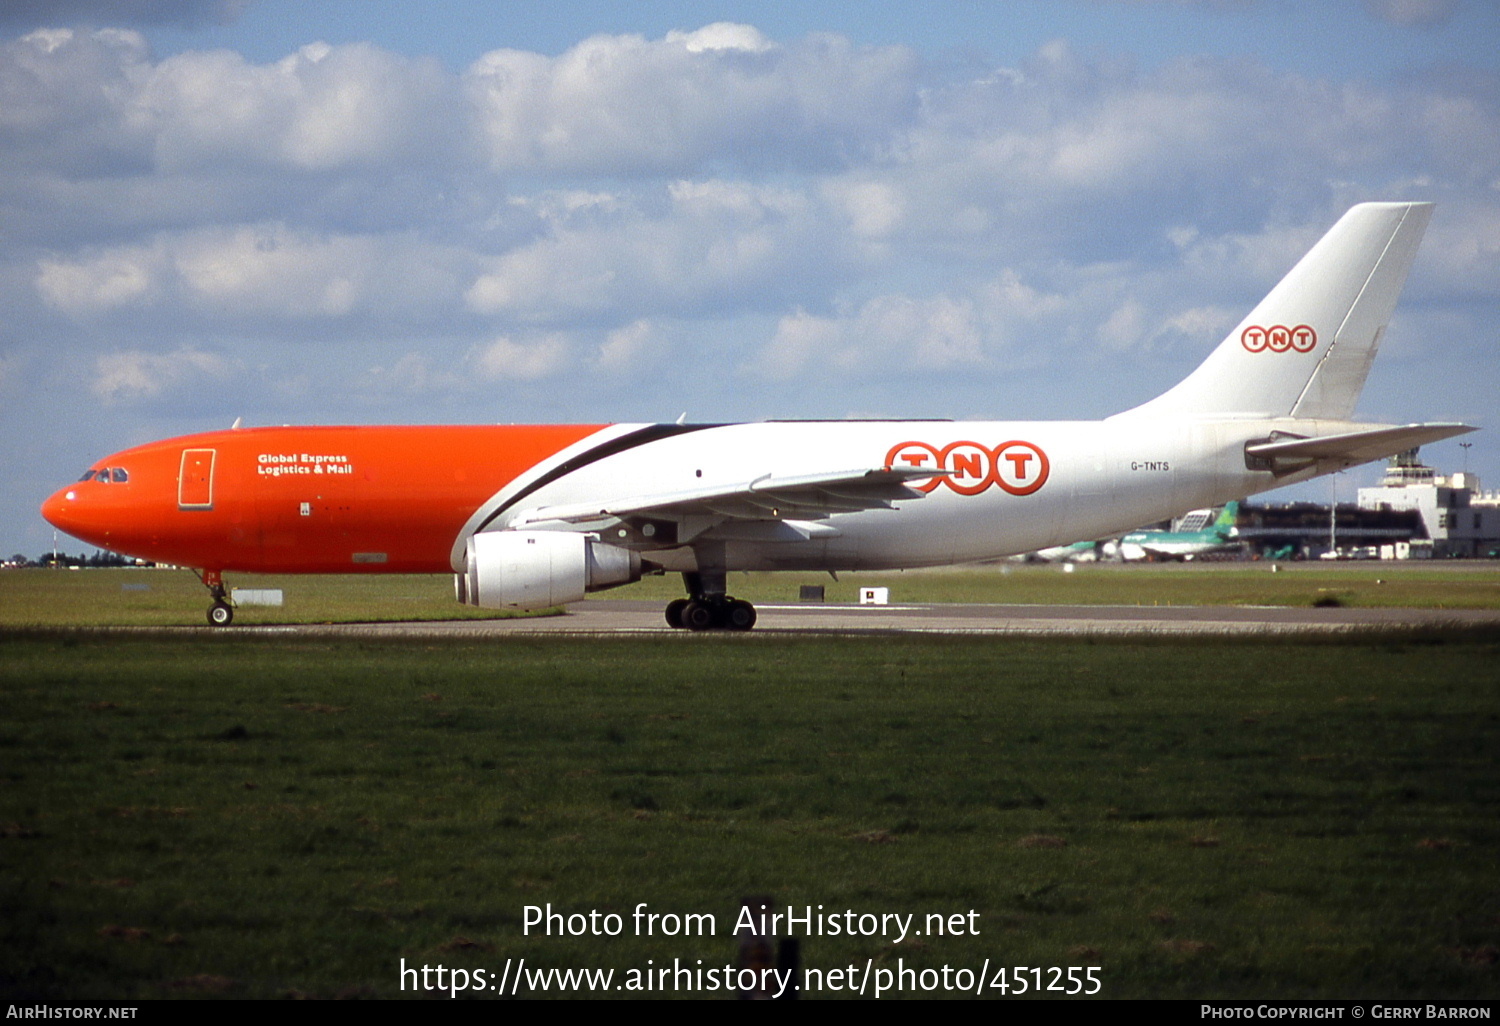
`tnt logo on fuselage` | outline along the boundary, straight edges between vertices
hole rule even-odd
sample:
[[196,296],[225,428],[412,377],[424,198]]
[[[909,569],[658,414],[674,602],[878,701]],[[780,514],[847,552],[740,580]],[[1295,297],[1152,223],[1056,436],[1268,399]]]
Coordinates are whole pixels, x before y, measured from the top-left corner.
[[955,441],[940,448],[926,442],[910,441],[899,443],[890,449],[885,460],[885,466],[903,468],[929,468],[949,472],[912,487],[928,494],[940,486],[945,486],[960,495],[975,496],[995,486],[1011,494],[1021,496],[1032,494],[1044,485],[1050,473],[1050,462],[1041,448],[1031,442],[1012,440],[991,448],[972,441]]

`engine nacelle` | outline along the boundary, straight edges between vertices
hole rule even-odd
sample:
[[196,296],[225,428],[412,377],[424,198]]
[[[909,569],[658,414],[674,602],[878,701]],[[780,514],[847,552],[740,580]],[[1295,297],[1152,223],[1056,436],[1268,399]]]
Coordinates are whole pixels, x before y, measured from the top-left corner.
[[455,585],[458,601],[483,608],[531,610],[566,604],[583,598],[586,593],[638,581],[641,576],[641,557],[636,551],[601,543],[596,537],[572,532],[536,531],[500,531],[476,534],[468,539],[465,572],[456,576]]

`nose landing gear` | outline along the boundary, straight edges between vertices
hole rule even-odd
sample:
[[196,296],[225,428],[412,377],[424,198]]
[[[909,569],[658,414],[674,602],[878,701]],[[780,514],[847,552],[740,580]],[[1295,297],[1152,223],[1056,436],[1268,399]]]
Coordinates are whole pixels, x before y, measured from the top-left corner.
[[225,586],[222,579],[222,570],[203,570],[200,574],[201,581],[209,590],[214,601],[207,611],[207,619],[210,625],[217,627],[230,626],[234,617],[234,608],[228,600]]

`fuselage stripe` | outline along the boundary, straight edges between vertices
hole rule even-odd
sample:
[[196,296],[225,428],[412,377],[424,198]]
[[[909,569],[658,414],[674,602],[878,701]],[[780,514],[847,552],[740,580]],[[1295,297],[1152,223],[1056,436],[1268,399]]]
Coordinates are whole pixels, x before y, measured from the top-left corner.
[[724,427],[720,424],[698,424],[692,425],[656,424],[649,425],[629,434],[613,439],[568,460],[551,469],[521,489],[493,511],[476,527],[473,533],[479,533],[529,495],[579,469],[604,459],[660,440],[702,430]]

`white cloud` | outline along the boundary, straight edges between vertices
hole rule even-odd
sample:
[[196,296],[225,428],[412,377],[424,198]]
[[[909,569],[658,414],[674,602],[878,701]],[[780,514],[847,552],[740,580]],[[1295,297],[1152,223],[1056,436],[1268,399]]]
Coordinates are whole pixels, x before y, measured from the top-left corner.
[[818,317],[801,310],[780,319],[774,338],[747,370],[769,380],[785,380],[830,368],[860,377],[889,377],[904,373],[945,371],[986,361],[986,343],[975,304],[971,299],[940,296],[923,299],[891,295],[874,298],[848,316]]
[[359,386],[364,390],[382,395],[394,394],[423,396],[454,393],[463,390],[469,382],[459,369],[441,357],[422,352],[408,352],[400,355],[390,365],[380,364],[370,367]]
[[688,32],[676,30],[667,33],[665,40],[668,44],[680,44],[691,53],[701,53],[711,51],[740,51],[748,53],[763,53],[775,49],[775,44],[753,26],[733,23],[719,22]]
[[544,322],[609,315],[621,321],[646,313],[692,313],[708,307],[723,310],[764,303],[805,288],[808,282],[836,273],[846,260],[840,243],[826,231],[823,207],[796,190],[720,180],[669,182],[661,193],[642,196],[619,195],[560,210],[553,207],[543,236],[492,258],[465,293],[465,303],[475,313]]
[[318,235],[277,224],[260,224],[160,235],[145,245],[107,248],[68,261],[51,258],[40,260],[35,287],[48,304],[73,317],[95,317],[125,308],[174,307],[181,313],[216,321],[240,318],[299,320],[345,317],[354,313],[422,319],[457,300],[462,256],[405,236]]
[[481,348],[473,356],[473,364],[480,376],[487,380],[533,381],[553,376],[565,369],[569,360],[571,346],[563,334],[553,333],[525,342],[517,341],[507,336],[497,338]]
[[862,238],[877,239],[888,237],[901,226],[905,213],[906,205],[901,191],[891,182],[862,181],[845,178],[831,180],[823,188],[824,195],[846,217],[850,232]]
[[121,306],[146,304],[157,295],[157,280],[160,274],[160,257],[149,248],[127,247],[85,261],[67,262],[52,260],[41,261],[36,279],[37,290],[50,305],[75,317],[101,313]]
[[601,370],[611,373],[629,371],[651,362],[662,352],[663,344],[659,331],[651,321],[642,319],[608,333],[599,351],[598,365]]
[[235,363],[215,354],[189,348],[183,348],[169,354],[152,353],[136,350],[106,353],[95,359],[94,373],[89,386],[94,395],[108,402],[124,402],[155,399],[188,384],[221,383],[228,381],[237,369]]
[[9,168],[62,176],[112,175],[126,168],[139,167],[150,145],[149,126],[142,125],[132,112],[132,101],[150,70],[148,45],[139,33],[115,29],[88,32],[51,28],[0,43],[0,141],[4,142]]
[[376,256],[371,240],[306,238],[291,232],[281,225],[271,225],[197,234],[179,241],[174,248],[174,270],[193,304],[211,310],[275,316],[340,316],[350,313],[367,284]]
[[315,42],[270,65],[253,65],[230,51],[189,52],[167,59],[153,69],[136,100],[139,116],[153,124],[157,165],[165,170],[200,166],[208,162],[282,165],[305,171],[426,161],[434,146],[452,153],[459,129],[448,112],[457,100],[456,87],[433,61],[403,58],[367,44],[330,45]]
[[675,32],[656,42],[637,36],[593,36],[555,58],[511,50],[493,50],[473,64],[464,76],[491,167],[498,169],[683,173],[709,160],[753,167],[765,165],[832,166],[887,147],[892,136],[915,110],[916,58],[903,48],[858,48],[839,37],[813,37],[789,46],[775,45],[750,26],[716,24],[692,33]]

